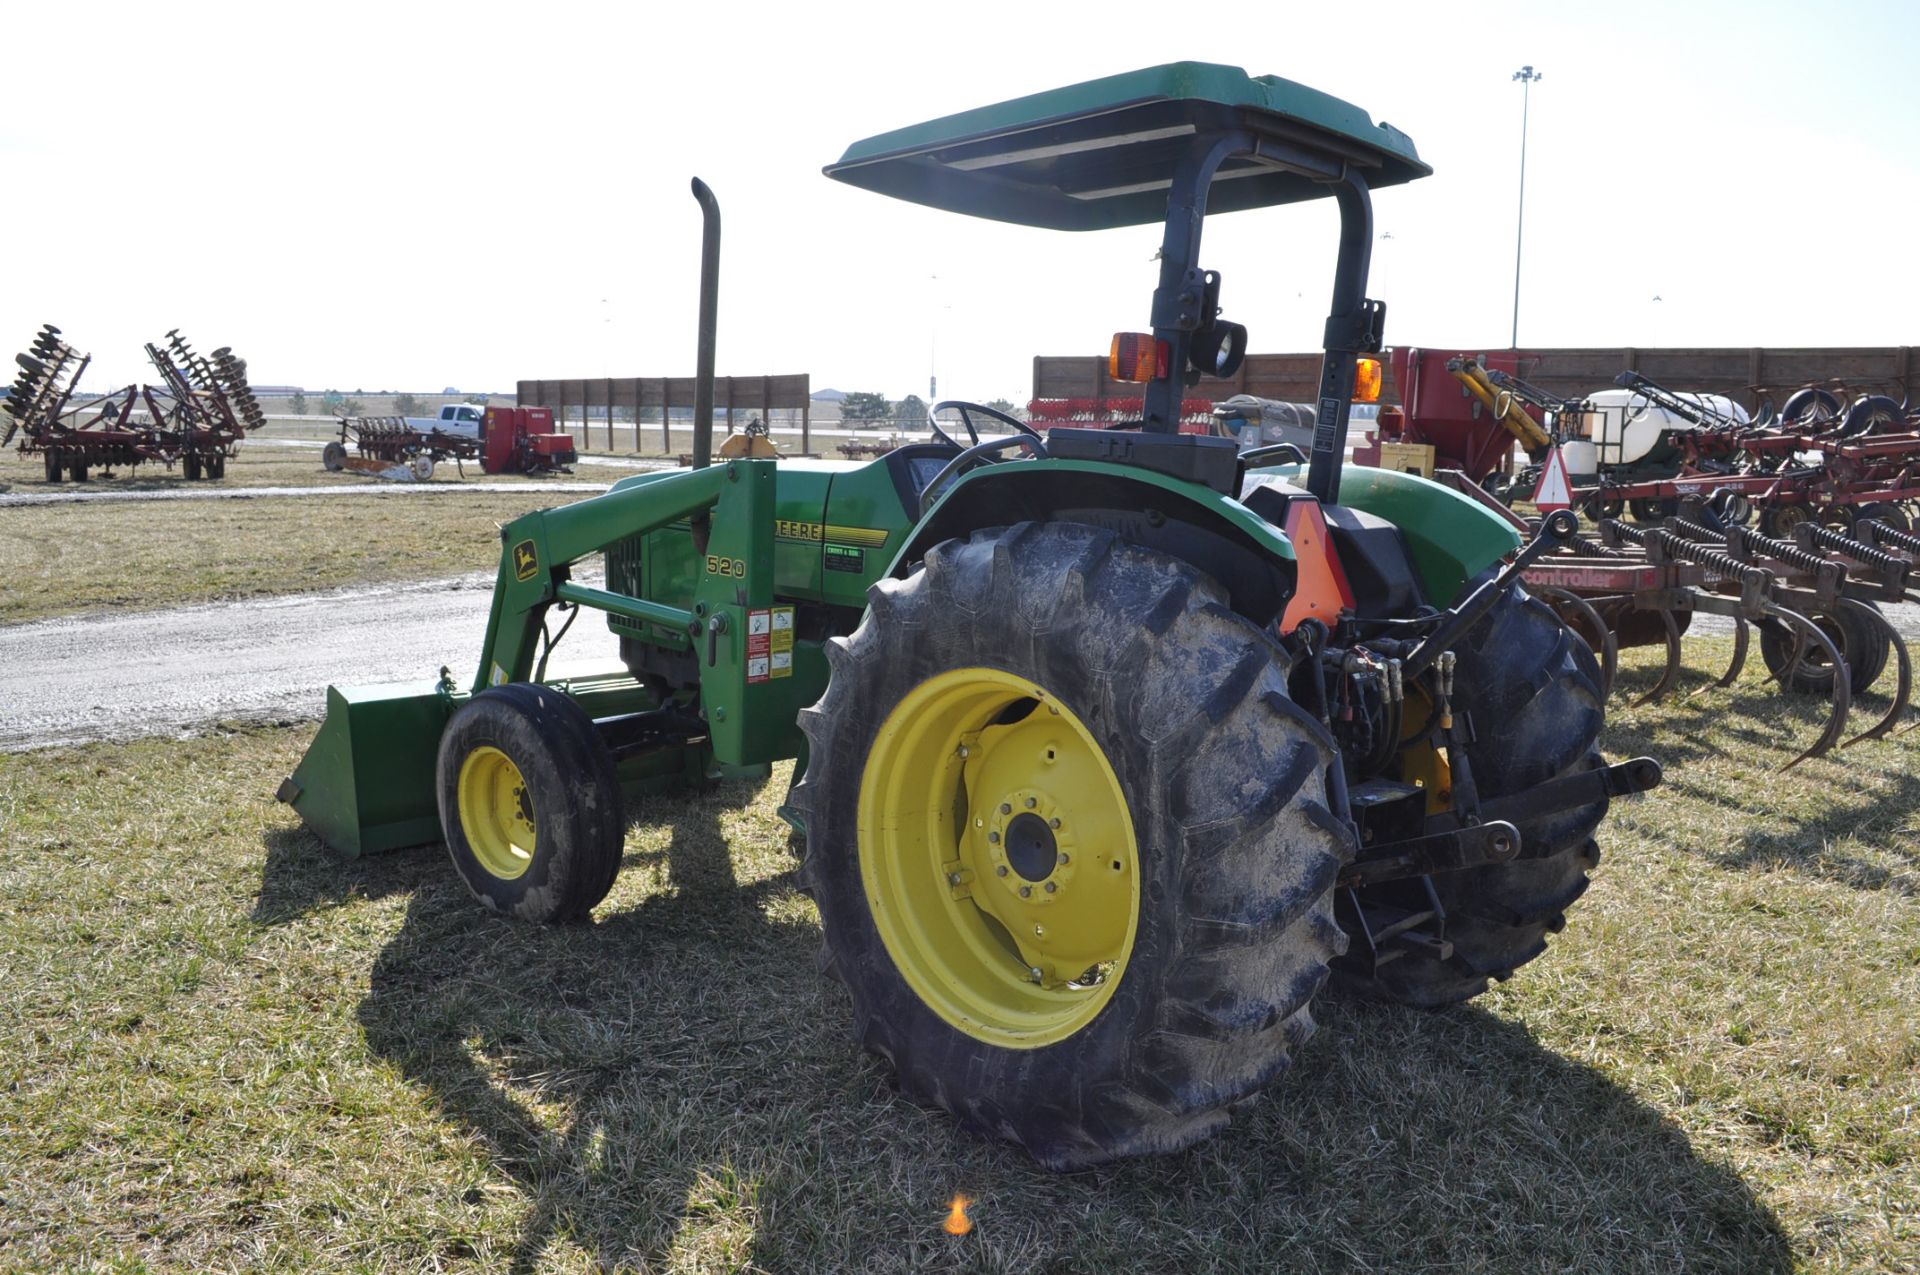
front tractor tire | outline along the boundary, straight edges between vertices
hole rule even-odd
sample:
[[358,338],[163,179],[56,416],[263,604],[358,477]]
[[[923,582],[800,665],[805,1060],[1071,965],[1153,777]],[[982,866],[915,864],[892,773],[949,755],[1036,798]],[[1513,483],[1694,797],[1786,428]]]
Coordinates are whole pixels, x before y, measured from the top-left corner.
[[437,760],[437,797],[443,832],[457,871],[476,897],[490,908],[535,924],[582,920],[611,888],[621,863],[625,826],[621,793],[611,757],[587,714],[563,693],[540,684],[514,683],[481,692],[455,712],[442,735]]
[[[1517,586],[1458,644],[1455,707],[1470,714],[1475,738],[1464,750],[1481,800],[1522,793],[1549,780],[1605,765],[1597,744],[1604,720],[1600,667],[1592,651],[1543,601]],[[1548,936],[1566,925],[1565,911],[1585,892],[1601,852],[1593,835],[1609,807],[1606,799],[1519,823],[1521,854],[1510,862],[1433,876],[1433,893],[1445,911],[1448,953],[1431,947],[1404,950],[1368,977],[1351,967],[1341,969],[1342,986],[1378,997],[1429,1008],[1470,1000],[1546,951]],[[1361,899],[1406,909],[1426,908],[1431,903],[1416,880],[1362,890]]]
[[1191,566],[1082,525],[1026,523],[940,544],[910,576],[874,585],[860,628],[829,646],[833,676],[824,698],[801,716],[812,759],[793,796],[808,829],[802,882],[822,911],[825,967],[847,985],[858,1039],[894,1066],[905,1093],[1062,1171],[1187,1146],[1226,1124],[1228,1108],[1271,1082],[1313,1030],[1309,1005],[1345,944],[1330,897],[1351,837],[1325,804],[1334,744],[1319,723],[1288,699],[1286,656],[1267,635],[1228,608],[1224,589]]

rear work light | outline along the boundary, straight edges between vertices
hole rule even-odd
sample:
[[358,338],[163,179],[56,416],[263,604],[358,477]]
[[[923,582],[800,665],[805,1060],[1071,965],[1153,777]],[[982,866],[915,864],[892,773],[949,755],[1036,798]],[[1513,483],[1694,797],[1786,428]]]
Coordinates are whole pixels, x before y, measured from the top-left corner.
[[1375,403],[1379,401],[1383,386],[1383,369],[1380,360],[1362,357],[1356,360],[1352,401],[1359,403]]
[[1117,382],[1141,383],[1159,379],[1166,375],[1171,355],[1170,343],[1144,333],[1115,333],[1110,347],[1109,378]]

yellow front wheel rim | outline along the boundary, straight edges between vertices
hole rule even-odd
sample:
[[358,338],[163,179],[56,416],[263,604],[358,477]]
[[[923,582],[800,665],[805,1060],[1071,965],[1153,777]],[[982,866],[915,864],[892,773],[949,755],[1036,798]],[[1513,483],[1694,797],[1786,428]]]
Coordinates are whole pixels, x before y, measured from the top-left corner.
[[967,1035],[1005,1048],[1034,1048],[1062,1040],[1086,1026],[1110,1000],[1123,976],[1139,924],[1141,864],[1126,798],[1105,753],[1081,719],[1039,685],[993,668],[965,668],[939,674],[910,690],[881,726],[861,778],[858,827],[859,858],[866,896],[882,941],[909,985],[930,1009]]
[[498,879],[509,880],[522,876],[531,865],[536,843],[533,805],[522,772],[507,754],[489,745],[474,749],[462,763],[457,786],[459,812],[463,832],[475,858],[484,870]]

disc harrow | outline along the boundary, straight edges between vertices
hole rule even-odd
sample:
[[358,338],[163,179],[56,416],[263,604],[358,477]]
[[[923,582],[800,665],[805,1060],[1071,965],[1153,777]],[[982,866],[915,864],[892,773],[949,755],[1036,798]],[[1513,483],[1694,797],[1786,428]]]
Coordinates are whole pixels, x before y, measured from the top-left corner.
[[21,370],[7,402],[0,447],[19,437],[19,452],[42,455],[48,482],[87,481],[93,471],[158,462],[170,468],[177,462],[188,479],[223,478],[227,463],[248,431],[262,428],[267,422],[246,380],[245,363],[224,346],[203,358],[173,329],[161,343],[148,343],[143,349],[159,377],[159,384],[132,384],[104,394],[82,395],[77,386],[92,358],[64,341],[59,328],[47,323],[36,336],[28,351],[15,357]]
[[[1660,703],[1677,685],[1682,665],[1682,639],[1696,614],[1717,615],[1733,625],[1733,652],[1726,670],[1693,694],[1733,686],[1747,666],[1755,630],[1770,679],[1787,692],[1821,695],[1829,704],[1819,736],[1782,768],[1897,730],[1912,696],[1912,662],[1904,639],[1880,609],[1881,604],[1920,602],[1920,535],[1875,519],[1862,519],[1848,533],[1811,521],[1799,523],[1789,539],[1722,521],[1696,497],[1659,525],[1636,525],[1613,517],[1600,520],[1596,536],[1582,535],[1527,570],[1527,581],[1599,655],[1605,681],[1611,690],[1621,647],[1663,645],[1666,660],[1654,685],[1633,702],[1637,705]],[[1878,683],[1890,659],[1896,667],[1890,706],[1870,727],[1845,737],[1855,699]]]

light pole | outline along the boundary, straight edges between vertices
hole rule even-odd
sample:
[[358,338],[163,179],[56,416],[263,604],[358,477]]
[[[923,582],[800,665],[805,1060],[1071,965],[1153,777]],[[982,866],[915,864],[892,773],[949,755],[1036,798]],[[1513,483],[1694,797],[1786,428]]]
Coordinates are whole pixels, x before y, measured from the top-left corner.
[[936,274],[928,277],[934,286],[935,303],[930,335],[929,364],[929,405],[939,401],[937,385],[937,345],[939,330],[939,309],[938,302],[940,277]]
[[1510,77],[1523,84],[1523,121],[1520,162],[1519,205],[1516,223],[1516,256],[1511,348],[1517,349],[1518,314],[1520,293],[1522,237],[1523,233],[1527,122],[1531,83],[1539,80],[1543,77],[1529,63]]

